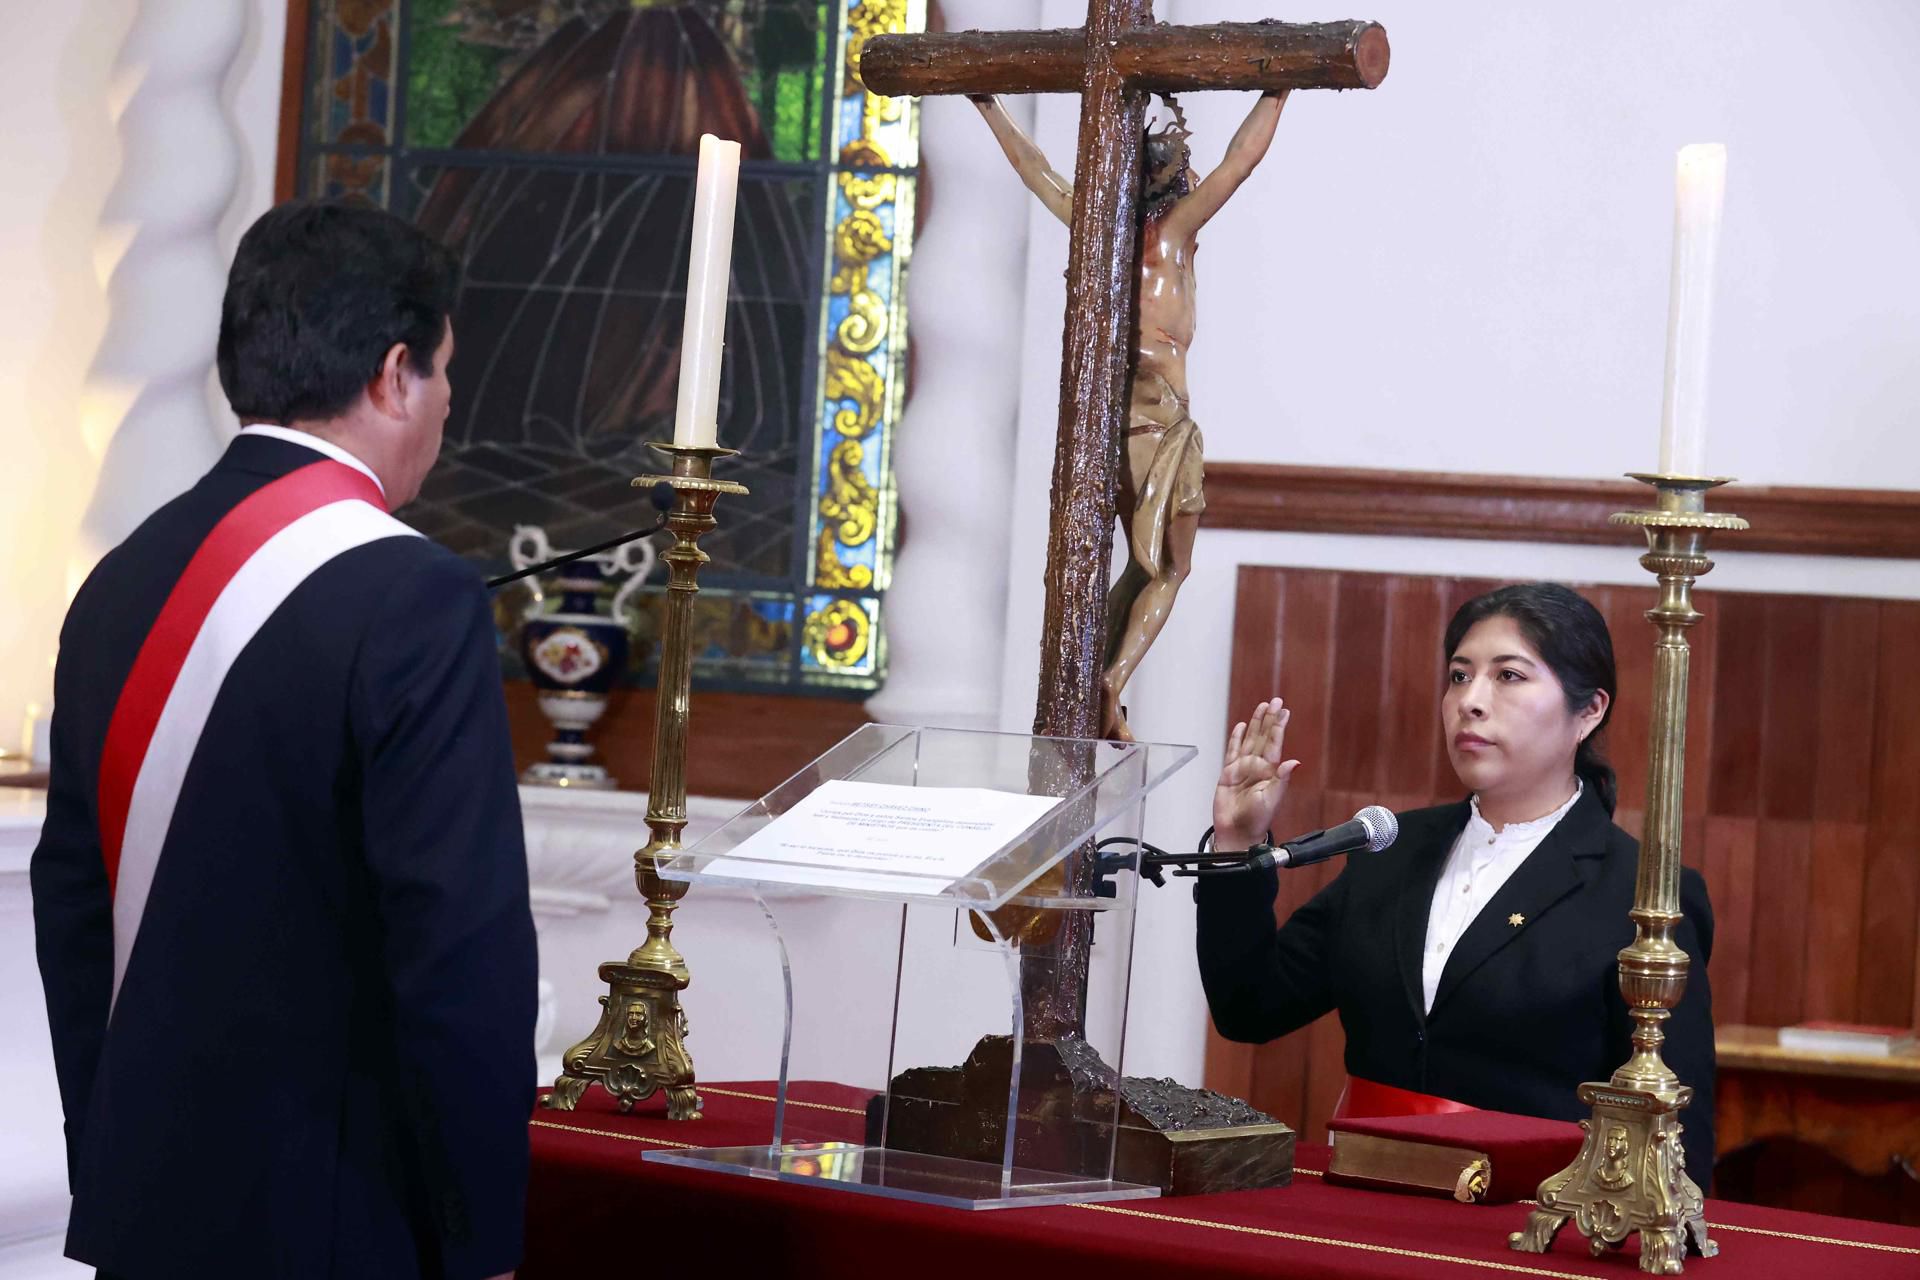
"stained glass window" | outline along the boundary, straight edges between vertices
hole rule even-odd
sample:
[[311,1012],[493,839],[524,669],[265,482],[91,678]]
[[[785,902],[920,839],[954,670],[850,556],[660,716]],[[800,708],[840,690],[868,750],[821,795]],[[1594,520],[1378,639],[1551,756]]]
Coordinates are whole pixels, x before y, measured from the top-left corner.
[[[693,179],[702,131],[741,141],[743,152],[720,408],[720,442],[743,452],[715,473],[748,485],[750,497],[725,499],[696,606],[696,676],[709,686],[874,690],[886,673],[882,612],[896,524],[888,455],[905,385],[905,271],[910,253],[918,158],[914,105],[867,94],[852,71],[869,34],[922,29],[925,0],[313,0],[299,171],[301,192],[367,199],[428,227],[462,254],[467,273],[456,312],[455,402],[441,459],[406,519],[491,572],[503,568],[515,526],[539,525],[557,549],[600,541],[647,522],[650,509],[629,480],[665,469],[647,443],[672,435]],[[652,655],[659,585],[641,593],[637,654]]]

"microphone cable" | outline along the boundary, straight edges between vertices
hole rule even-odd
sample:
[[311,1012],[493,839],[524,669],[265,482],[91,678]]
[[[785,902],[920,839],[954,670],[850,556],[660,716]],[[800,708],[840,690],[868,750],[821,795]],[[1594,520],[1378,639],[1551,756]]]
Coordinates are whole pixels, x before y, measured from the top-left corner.
[[673,486],[664,479],[653,485],[648,497],[651,504],[662,513],[660,519],[652,526],[624,534],[593,546],[554,557],[549,560],[487,580],[486,585],[489,592],[518,580],[573,562],[651,535],[666,527],[667,513],[672,506],[674,495]]
[[1260,843],[1240,853],[1222,854],[1210,849],[1214,828],[1209,826],[1198,842],[1201,848],[1193,852],[1170,852],[1142,839],[1128,836],[1109,837],[1096,842],[1097,873],[1100,878],[1096,891],[1099,896],[1113,896],[1114,887],[1104,879],[1118,870],[1131,870],[1157,886],[1165,887],[1164,871],[1170,869],[1173,876],[1193,878],[1243,873],[1254,868],[1256,857],[1273,852],[1272,832]]
[[1164,885],[1161,872],[1170,866],[1174,876],[1195,878],[1246,873],[1271,868],[1297,868],[1362,850],[1376,853],[1392,845],[1399,835],[1398,817],[1384,806],[1368,805],[1347,822],[1276,844],[1270,829],[1262,841],[1241,852],[1226,855],[1211,848],[1215,828],[1208,827],[1193,853],[1173,853],[1134,837],[1116,836],[1095,843],[1101,896],[1112,896],[1113,888],[1103,878],[1119,870],[1131,870],[1160,887]]

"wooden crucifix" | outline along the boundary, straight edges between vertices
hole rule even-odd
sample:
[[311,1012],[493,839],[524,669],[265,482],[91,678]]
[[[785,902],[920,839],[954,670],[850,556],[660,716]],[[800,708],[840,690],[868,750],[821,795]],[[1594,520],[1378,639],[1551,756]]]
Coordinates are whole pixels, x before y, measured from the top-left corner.
[[[1373,88],[1388,72],[1389,48],[1384,28],[1366,21],[1294,25],[1272,21],[1187,27],[1155,24],[1151,0],[1090,0],[1084,29],[875,36],[867,41],[860,60],[860,76],[869,92],[891,96],[1080,92],[1082,104],[1072,202],[1058,433],[1053,471],[1036,735],[1092,739],[1103,734],[1101,684],[1107,653],[1107,600],[1120,442],[1127,417],[1132,321],[1138,276],[1136,212],[1142,185],[1142,131],[1150,92]],[[1079,1035],[1083,1031],[1091,912],[1063,912],[1056,937],[1022,942],[1023,1013],[1029,1041]],[[1067,863],[1069,892],[1090,893],[1094,869],[1088,856]]]

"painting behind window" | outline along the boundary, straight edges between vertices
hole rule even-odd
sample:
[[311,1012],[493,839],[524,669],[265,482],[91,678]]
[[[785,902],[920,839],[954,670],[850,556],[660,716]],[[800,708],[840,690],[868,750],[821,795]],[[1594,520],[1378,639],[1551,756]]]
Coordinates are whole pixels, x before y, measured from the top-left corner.
[[[365,200],[390,208],[446,240],[466,266],[455,322],[454,406],[441,459],[406,519],[490,572],[504,567],[515,529],[538,528],[553,548],[588,546],[649,522],[651,509],[630,480],[665,468],[648,443],[673,434],[697,141],[707,131],[742,143],[742,160],[719,416],[720,443],[743,451],[717,473],[748,485],[751,496],[726,500],[699,583],[695,674],[708,686],[862,691],[877,688],[886,671],[881,616],[895,526],[889,458],[906,369],[904,274],[910,253],[918,158],[914,105],[867,94],[852,71],[866,36],[924,27],[923,0],[311,0],[299,191]],[[651,681],[661,571],[631,595],[636,679]],[[528,597],[505,595],[500,610],[505,631]]]

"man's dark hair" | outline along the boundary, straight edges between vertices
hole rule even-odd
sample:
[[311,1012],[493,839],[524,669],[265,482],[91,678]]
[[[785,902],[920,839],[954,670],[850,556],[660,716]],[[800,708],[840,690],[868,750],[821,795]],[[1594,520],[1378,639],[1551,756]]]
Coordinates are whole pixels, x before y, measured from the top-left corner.
[[1593,789],[1610,814],[1615,810],[1618,782],[1599,741],[1611,716],[1617,693],[1616,666],[1609,628],[1597,608],[1573,590],[1559,583],[1539,582],[1504,586],[1468,601],[1455,613],[1445,632],[1444,658],[1450,660],[1473,625],[1489,617],[1502,616],[1512,619],[1529,645],[1539,654],[1562,688],[1569,714],[1578,714],[1591,705],[1597,692],[1605,691],[1609,704],[1594,732],[1581,741],[1575,752],[1574,772]]
[[230,271],[223,303],[217,358],[220,381],[232,409],[243,422],[282,422],[333,417],[346,410],[375,376],[392,345],[405,343],[412,368],[429,375],[459,289],[460,262],[444,245],[396,216],[372,207],[333,201],[298,201],[276,207],[259,218],[243,236]]

